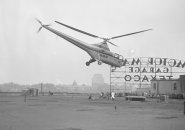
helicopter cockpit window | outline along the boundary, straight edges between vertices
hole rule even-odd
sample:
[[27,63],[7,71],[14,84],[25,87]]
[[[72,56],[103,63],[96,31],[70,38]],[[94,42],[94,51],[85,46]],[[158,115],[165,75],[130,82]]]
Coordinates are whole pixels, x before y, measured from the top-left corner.
[[119,55],[115,53],[114,57],[119,59]]
[[119,59],[123,60],[123,56],[119,55]]
[[123,56],[120,55],[115,53],[114,57],[118,59],[123,59]]

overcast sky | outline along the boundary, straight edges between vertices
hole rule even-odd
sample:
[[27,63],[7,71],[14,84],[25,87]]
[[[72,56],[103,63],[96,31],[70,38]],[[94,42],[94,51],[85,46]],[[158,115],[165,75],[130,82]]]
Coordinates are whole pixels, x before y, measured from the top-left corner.
[[102,73],[106,82],[109,82],[109,66],[104,64],[100,66],[95,63],[91,64],[88,68],[85,64],[91,57],[85,52],[61,38],[44,29],[38,34],[35,32],[39,29],[39,24],[35,20],[36,17],[46,24],[52,24],[51,27],[91,44],[101,42],[101,40],[88,37],[56,24],[54,21],[56,20],[78,28],[96,35],[104,37],[110,37],[118,35],[152,28],[153,30],[139,34],[112,40],[113,43],[117,44],[119,48],[109,45],[111,51],[118,53],[126,57],[138,57],[142,56],[149,57],[165,57],[185,60],[185,0],[0,0],[0,79],[0,83],[9,82],[14,82],[24,84],[40,83],[41,82],[60,83],[71,84],[75,79],[78,84],[91,84],[92,76],[96,73]]

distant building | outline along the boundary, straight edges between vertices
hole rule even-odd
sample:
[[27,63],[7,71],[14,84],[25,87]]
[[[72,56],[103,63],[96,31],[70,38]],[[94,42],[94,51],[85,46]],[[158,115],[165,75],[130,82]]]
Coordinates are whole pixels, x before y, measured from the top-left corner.
[[74,80],[72,86],[78,86],[77,82]]
[[104,79],[102,75],[103,74],[94,74],[94,75],[92,79],[92,86],[100,85],[104,84]]
[[79,89],[77,82],[74,80],[72,84],[72,91],[77,92],[81,91],[80,90],[80,87]]
[[92,89],[96,92],[108,92],[109,90],[109,85],[105,83],[104,84],[104,79],[102,75],[103,74],[95,74],[92,79]]
[[151,93],[155,95],[161,94],[165,94],[169,95],[174,94],[185,94],[185,75],[181,75],[179,79],[165,80],[152,80],[151,83]]

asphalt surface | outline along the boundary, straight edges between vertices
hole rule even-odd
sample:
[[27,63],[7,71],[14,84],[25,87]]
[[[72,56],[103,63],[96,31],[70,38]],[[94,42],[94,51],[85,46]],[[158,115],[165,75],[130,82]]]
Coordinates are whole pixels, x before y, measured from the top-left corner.
[[93,100],[88,100],[88,96],[81,96],[77,95],[73,96],[72,95],[68,96],[67,95],[49,96],[27,97],[26,102],[25,101],[24,96],[5,96],[0,95],[0,130],[185,130],[185,120],[183,100],[170,100],[167,102],[159,102],[155,99],[149,99],[145,102],[133,101],[127,101],[123,98],[118,98],[114,101],[106,99],[98,99],[97,97]]

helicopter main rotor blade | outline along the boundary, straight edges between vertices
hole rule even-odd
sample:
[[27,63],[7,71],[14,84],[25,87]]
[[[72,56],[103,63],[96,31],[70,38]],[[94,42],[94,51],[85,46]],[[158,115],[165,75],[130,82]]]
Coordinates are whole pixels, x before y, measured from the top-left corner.
[[114,46],[119,47],[117,45],[109,41],[106,41],[109,43],[113,45]]
[[81,30],[70,26],[57,21],[54,21],[57,23],[71,29],[76,31],[87,35],[95,38],[99,38],[104,39],[100,37],[95,35]]
[[144,30],[136,32],[126,34],[113,37],[109,38],[109,40],[118,38],[131,35],[144,32],[146,31],[153,30],[151,29],[146,29],[148,30]]

